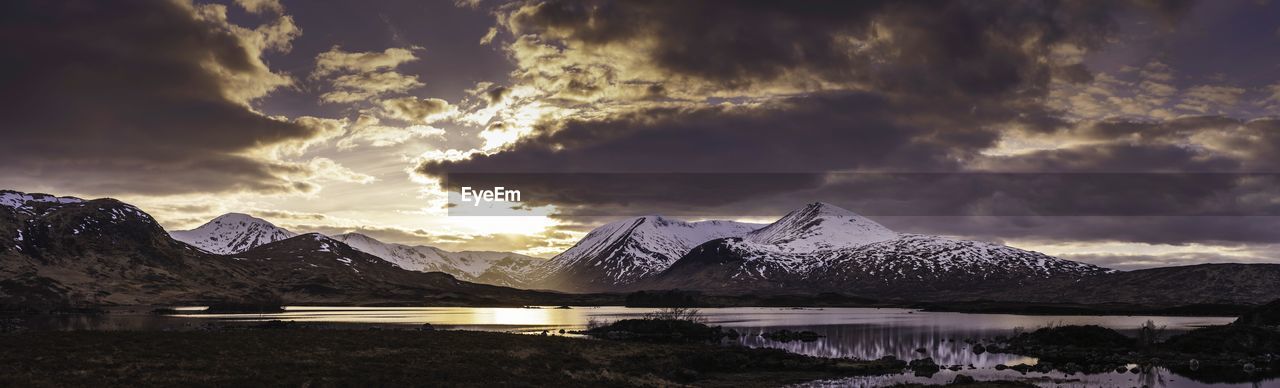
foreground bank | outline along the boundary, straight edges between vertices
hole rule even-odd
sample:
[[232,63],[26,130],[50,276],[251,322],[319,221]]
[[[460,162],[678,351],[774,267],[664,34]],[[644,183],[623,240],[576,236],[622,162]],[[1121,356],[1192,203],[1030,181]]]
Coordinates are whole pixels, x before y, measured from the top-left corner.
[[899,372],[902,362],[815,358],[772,349],[755,349],[732,346],[628,343],[570,338],[467,331],[365,330],[322,330],[284,327],[278,328],[167,332],[86,331],[76,332],[26,332],[0,335],[0,386],[399,386],[440,386],[463,385],[506,386],[669,386],[690,384],[700,386],[776,386],[819,379]]

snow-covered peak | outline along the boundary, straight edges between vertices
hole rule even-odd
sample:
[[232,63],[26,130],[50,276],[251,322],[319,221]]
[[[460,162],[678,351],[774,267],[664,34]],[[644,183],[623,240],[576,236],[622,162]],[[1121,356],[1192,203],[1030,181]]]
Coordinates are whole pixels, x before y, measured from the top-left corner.
[[808,253],[825,250],[849,248],[897,238],[898,234],[875,222],[846,209],[820,202],[815,202],[792,212],[771,224],[747,234],[744,240],[750,243],[772,246],[784,252],[804,252]]
[[226,213],[195,229],[184,231],[175,231],[170,234],[174,239],[185,242],[207,252],[218,254],[233,254],[240,253],[261,245],[286,239],[297,235],[265,220],[241,213]]
[[598,227],[571,248],[551,259],[547,267],[547,276],[555,276],[559,273],[576,272],[599,272],[605,282],[615,284],[627,284],[645,276],[661,272],[694,247],[710,240],[728,237],[741,237],[761,225],[727,221],[711,221],[689,222],[657,216],[645,216],[621,220]]
[[7,190],[0,190],[0,206],[9,207],[18,211],[29,212],[33,212],[32,203],[39,203],[66,204],[73,203],[81,203],[86,201],[75,197],[59,197],[47,194],[37,193],[25,193]]
[[438,250],[428,247],[414,247],[400,244],[386,243],[369,236],[359,233],[352,232],[332,236],[337,240],[341,241],[358,250],[379,257],[404,269],[416,271],[429,271],[442,270],[437,266],[445,260]]

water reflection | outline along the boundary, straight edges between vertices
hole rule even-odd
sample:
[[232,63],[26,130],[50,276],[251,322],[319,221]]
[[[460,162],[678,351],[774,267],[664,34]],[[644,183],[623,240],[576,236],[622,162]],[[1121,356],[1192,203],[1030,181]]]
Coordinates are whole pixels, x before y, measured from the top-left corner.
[[[903,309],[834,308],[818,309],[756,308],[716,308],[700,310],[710,324],[734,329],[745,334],[737,340],[747,346],[780,348],[812,356],[872,359],[890,355],[906,360],[930,357],[943,366],[960,365],[959,371],[943,370],[930,376],[901,375],[868,377],[813,383],[809,386],[879,386],[902,382],[944,384],[963,374],[980,379],[1017,379],[1045,386],[1067,387],[1130,386],[1170,387],[1227,387],[1280,386],[1280,381],[1274,379],[1256,382],[1216,381],[1200,377],[1201,382],[1185,377],[1194,373],[1161,368],[1090,375],[1028,372],[1024,374],[1011,370],[995,370],[995,365],[1037,364],[1036,358],[973,351],[973,343],[990,343],[996,338],[1051,325],[1095,325],[1131,332],[1149,319],[1172,334],[1203,326],[1228,324],[1233,318],[1118,316],[1031,316],[990,314],[934,313]],[[654,310],[617,307],[589,307],[564,309],[547,306],[540,308],[465,308],[461,307],[377,308],[345,307],[288,307],[284,312],[264,314],[198,314],[190,308],[179,310],[180,316],[157,316],[142,312],[114,312],[106,315],[41,317],[31,324],[47,329],[76,330],[147,330],[187,327],[208,322],[248,322],[280,320],[308,323],[350,323],[384,325],[419,325],[426,323],[442,328],[530,333],[584,329],[590,321],[610,321],[640,317]],[[780,342],[763,339],[758,334],[781,329],[817,331],[823,337],[811,342]]]
[[751,327],[739,341],[748,346],[781,348],[796,353],[826,357],[849,357],[863,359],[873,359],[889,355],[905,360],[932,357],[937,364],[984,367],[992,367],[998,364],[1013,365],[1021,363],[1035,364],[1034,358],[1006,354],[974,353],[972,343],[990,343],[992,338],[1009,334],[1009,330],[987,330],[934,326],[854,324],[850,325],[804,326],[782,327],[787,329],[813,331],[823,336],[818,341],[808,342],[795,341],[782,343],[765,339],[758,335],[764,332],[778,330],[780,327]]
[[981,380],[1013,380],[1026,382],[1045,387],[1080,388],[1113,387],[1192,388],[1220,388],[1273,387],[1280,386],[1280,380],[1271,379],[1252,382],[1226,383],[1214,383],[1198,381],[1172,372],[1168,369],[1156,367],[1142,370],[1138,373],[1124,372],[1113,372],[1089,375],[1081,374],[1068,375],[1063,373],[1042,373],[1030,372],[1023,374],[1011,370],[999,371],[992,369],[978,369],[955,371],[943,370],[931,376],[924,377],[907,374],[891,376],[876,376],[852,378],[832,381],[821,381],[797,385],[799,387],[878,387],[902,383],[945,384],[954,380],[957,375],[963,374]]

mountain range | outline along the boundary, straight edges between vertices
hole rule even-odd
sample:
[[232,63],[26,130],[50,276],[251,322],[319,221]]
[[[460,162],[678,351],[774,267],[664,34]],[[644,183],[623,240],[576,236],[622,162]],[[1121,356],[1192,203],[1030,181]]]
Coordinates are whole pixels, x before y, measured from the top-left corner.
[[826,204],[816,203],[792,212],[776,222],[742,237],[713,240],[698,246],[667,269],[644,284],[647,288],[684,288],[738,292],[782,291],[843,292],[879,297],[903,296],[920,297],[949,291],[1003,288],[1051,279],[1077,279],[1108,272],[1096,266],[1056,258],[1035,252],[989,243],[913,234],[899,234],[854,213]]
[[1052,303],[1058,301],[1163,305],[1206,303],[1246,304],[1268,301],[1280,293],[1280,264],[1236,264],[1160,268],[1121,272],[998,244],[896,232],[857,214],[823,202],[806,205],[767,225],[722,221],[687,222],[656,216],[634,217],[595,228],[570,249],[548,260],[504,252],[451,252],[428,246],[387,243],[359,233],[332,235],[292,232],[255,217],[235,213],[223,215],[195,229],[168,233],[142,209],[111,199],[84,199],[0,190],[0,258],[0,306],[187,303],[224,300],[279,300],[293,303],[380,304],[506,304],[528,302],[561,304],[600,299],[596,296],[516,289],[622,293],[646,290],[694,290],[714,295],[797,295],[834,294],[902,301],[1002,301]]
[[[451,252],[428,246],[387,243],[359,233],[336,234],[331,238],[410,271],[448,273],[462,280],[513,287],[551,289],[575,292],[608,292],[679,288],[728,293],[759,292],[845,292],[863,295],[923,295],[935,292],[1000,287],[1057,278],[1074,279],[1107,271],[1095,266],[1058,259],[1043,254],[995,244],[930,236],[898,233],[853,212],[828,204],[815,202],[794,211],[767,225],[715,220],[688,222],[656,216],[637,217],[609,223],[593,230],[572,247],[549,260],[503,252]],[[298,235],[265,220],[232,212],[216,218],[195,229],[170,233],[174,238],[210,253],[233,255]]]
[[[546,260],[508,252],[472,251],[452,252],[433,247],[420,245],[413,246],[383,242],[366,235],[352,232],[334,235],[329,237],[365,253],[375,256],[403,269],[420,272],[443,272],[463,280],[505,286],[520,286],[530,270],[542,264]],[[169,234],[175,239],[187,243],[208,253],[227,255],[239,254],[263,245],[288,239],[299,234],[277,226],[266,220],[239,213],[229,213],[218,217],[194,229],[174,231]]]
[[[515,305],[526,304],[579,304],[584,296],[522,290],[463,281],[445,273],[411,271],[335,239],[317,234],[301,234],[271,242],[266,239],[229,239],[217,247],[240,249],[243,241],[262,244],[231,254],[215,254],[174,239],[151,216],[134,206],[112,199],[84,199],[0,190],[0,242],[0,294],[0,310],[99,305],[194,304],[220,302],[264,301],[272,303],[311,304]],[[228,225],[241,225],[233,216],[208,230],[229,231]],[[265,227],[245,226],[261,236],[284,236]]]

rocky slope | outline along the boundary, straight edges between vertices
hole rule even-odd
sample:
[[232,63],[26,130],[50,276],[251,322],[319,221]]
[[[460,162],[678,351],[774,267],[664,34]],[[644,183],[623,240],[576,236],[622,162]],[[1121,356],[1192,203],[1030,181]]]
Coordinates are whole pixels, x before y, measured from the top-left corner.
[[191,300],[245,298],[256,291],[245,281],[244,270],[225,258],[203,252],[172,239],[149,215],[130,205],[111,199],[90,200],[6,191],[0,193],[0,241],[8,242],[0,245],[0,305],[32,307],[53,307],[74,304],[138,304],[182,299]]

